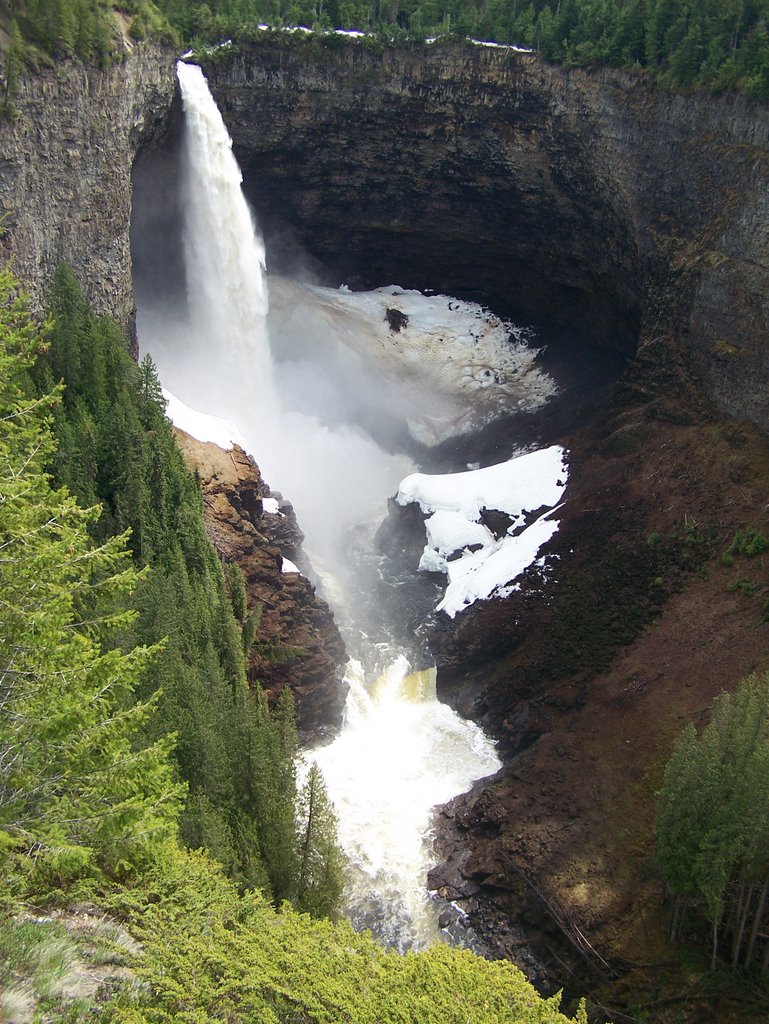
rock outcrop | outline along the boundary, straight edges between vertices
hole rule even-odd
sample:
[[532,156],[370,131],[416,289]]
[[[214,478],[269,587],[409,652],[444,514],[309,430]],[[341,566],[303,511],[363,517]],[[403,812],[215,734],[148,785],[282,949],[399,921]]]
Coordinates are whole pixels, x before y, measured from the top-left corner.
[[301,548],[302,537],[290,503],[275,499],[276,511],[265,510],[264,500],[272,495],[253,460],[238,447],[226,452],[211,443],[200,442],[177,429],[177,439],[189,467],[198,474],[202,488],[204,517],[208,535],[223,561],[237,563],[244,572],[250,609],[261,608],[261,619],[256,641],[250,656],[249,677],[260,682],[272,699],[287,685],[295,694],[297,723],[301,735],[315,741],[339,728],[345,695],[338,671],[346,650],[329,607],[318,596],[308,578],[300,572],[283,571],[284,559],[304,564]]
[[16,101],[18,117],[0,120],[0,203],[4,232],[0,245],[39,310],[54,269],[64,260],[71,265],[95,311],[113,316],[123,327],[133,333],[135,308],[132,286],[129,233],[132,198],[131,172],[137,152],[164,128],[176,86],[171,52],[149,44],[135,45],[123,60],[106,70],[83,66],[79,61],[63,61],[23,78]]

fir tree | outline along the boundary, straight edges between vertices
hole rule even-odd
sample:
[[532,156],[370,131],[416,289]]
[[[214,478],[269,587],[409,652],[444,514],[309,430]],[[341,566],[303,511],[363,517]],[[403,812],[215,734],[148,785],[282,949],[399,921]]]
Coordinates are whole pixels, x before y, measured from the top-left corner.
[[298,908],[315,916],[332,916],[339,905],[344,886],[344,859],[338,844],[336,815],[328,795],[321,771],[316,764],[311,764],[306,780],[299,794],[299,807],[297,841],[298,849],[298,870],[295,901]]
[[190,792],[180,820],[181,837],[191,848],[205,847],[242,886],[259,886],[279,901],[296,894],[296,734],[290,690],[271,712],[257,684],[248,687],[245,658],[259,628],[260,608],[248,611],[244,579],[238,566],[224,568],[206,536],[198,481],[186,468],[169,423],[155,366],[148,355],[138,365],[131,359],[124,338],[110,320],[93,316],[71,271],[62,267],[53,281],[51,308],[54,320],[49,349],[33,370],[40,394],[60,380],[65,386],[65,402],[56,410],[54,427],[61,446],[52,464],[58,481],[69,485],[82,503],[102,502],[101,518],[89,521],[92,533],[99,541],[128,528],[135,565],[147,569],[131,599],[138,618],[124,629],[124,638],[140,646],[162,645],[151,666],[138,680],[137,698],[158,703],[156,712],[145,724],[145,742],[155,744],[176,733],[175,760]]
[[[685,730],[667,767],[657,809],[657,856],[664,876],[676,900],[674,910],[674,935],[686,905],[709,923],[711,961],[714,967],[722,935],[729,939],[732,964],[752,964],[760,927],[765,921],[769,886],[769,675],[748,677],[733,694],[723,694],[716,703],[710,723],[699,738],[691,725]],[[764,942],[764,968],[769,967],[769,942]]]
[[28,862],[56,879],[96,868],[136,863],[157,841],[174,834],[182,788],[175,784],[168,756],[173,741],[171,736],[149,745],[134,745],[152,711],[152,702],[134,703],[132,691],[155,652],[143,646],[122,653],[109,639],[131,622],[124,601],[137,582],[137,573],[127,560],[124,536],[95,548],[87,532],[98,511],[81,509],[64,489],[54,490],[45,471],[54,447],[49,423],[58,394],[30,395],[28,371],[41,342],[9,271],[0,272],[0,550],[0,805],[1,847],[24,853]]

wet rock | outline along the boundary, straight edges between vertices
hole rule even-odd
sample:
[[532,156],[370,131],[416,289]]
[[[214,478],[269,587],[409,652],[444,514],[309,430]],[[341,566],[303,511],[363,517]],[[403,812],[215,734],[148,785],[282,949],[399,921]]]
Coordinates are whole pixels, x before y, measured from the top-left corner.
[[425,515],[417,503],[410,503],[404,506],[398,503],[394,498],[389,498],[387,505],[387,515],[378,530],[374,541],[376,550],[388,558],[388,572],[394,575],[404,571],[416,573],[427,539],[425,524]]

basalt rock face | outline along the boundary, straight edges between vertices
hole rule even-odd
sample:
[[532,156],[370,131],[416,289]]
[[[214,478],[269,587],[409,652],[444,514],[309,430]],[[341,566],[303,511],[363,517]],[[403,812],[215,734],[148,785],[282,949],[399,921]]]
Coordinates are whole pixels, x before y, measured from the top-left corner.
[[237,447],[227,452],[210,443],[200,442],[179,430],[176,436],[189,467],[198,473],[202,488],[204,517],[209,538],[224,561],[237,563],[244,573],[250,610],[261,607],[261,620],[249,664],[249,678],[262,684],[272,699],[287,685],[295,694],[297,724],[301,734],[313,741],[339,727],[345,695],[337,671],[345,656],[345,647],[328,606],[318,597],[310,581],[301,572],[282,572],[283,558],[303,563],[301,545],[303,538],[290,503],[280,500],[277,511],[266,511],[263,500],[272,495],[253,460]]
[[585,73],[546,65],[534,55],[493,48],[448,46],[376,52],[353,43],[307,41],[259,43],[209,67],[207,74],[230,131],[259,216],[268,227],[284,224],[318,258],[353,283],[381,284],[390,280],[478,297],[500,308],[570,323],[577,337],[587,329],[607,346],[633,352],[637,341],[673,334],[686,346],[709,393],[721,409],[769,428],[769,406],[763,397],[769,384],[769,309],[763,299],[769,289],[769,111],[738,97],[678,96],[620,72]]
[[0,210],[5,216],[1,245],[38,310],[54,270],[63,260],[70,264],[97,312],[111,315],[132,332],[135,310],[132,286],[129,229],[131,209],[131,171],[136,153],[163,129],[175,91],[172,54],[155,46],[146,44],[134,46],[123,61],[106,70],[86,67],[75,61],[60,63],[23,78],[16,102],[18,117],[0,120]]

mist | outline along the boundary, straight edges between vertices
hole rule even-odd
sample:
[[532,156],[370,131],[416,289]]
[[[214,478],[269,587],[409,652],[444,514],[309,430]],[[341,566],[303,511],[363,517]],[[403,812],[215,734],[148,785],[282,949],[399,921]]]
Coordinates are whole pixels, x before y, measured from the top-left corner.
[[[186,118],[184,145],[145,160],[135,169],[132,241],[140,350],[154,358],[163,387],[197,414],[205,413],[233,423],[269,484],[293,503],[306,538],[305,550],[343,631],[351,657],[345,676],[349,689],[343,730],[332,744],[307,754],[322,763],[339,816],[340,834],[352,867],[346,895],[347,914],[399,949],[423,945],[439,937],[438,910],[424,888],[432,808],[499,766],[492,741],[435,698],[435,669],[415,671],[376,601],[377,566],[370,539],[399,483],[444,439],[477,429],[502,414],[538,408],[555,389],[522,332],[475,304],[389,285],[367,293],[325,287],[297,276],[267,276],[264,244],[243,196],[229,138],[199,67],[178,66]],[[371,820],[372,779],[387,787],[389,812]]]

